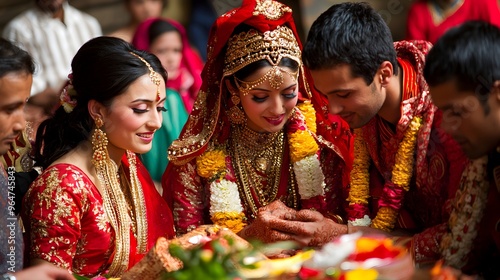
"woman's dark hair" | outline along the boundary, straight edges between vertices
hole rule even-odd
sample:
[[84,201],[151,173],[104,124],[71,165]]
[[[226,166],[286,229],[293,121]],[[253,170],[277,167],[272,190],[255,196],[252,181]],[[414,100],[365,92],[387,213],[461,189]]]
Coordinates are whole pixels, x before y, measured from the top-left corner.
[[88,102],[93,99],[105,106],[110,106],[114,98],[124,93],[133,82],[143,75],[149,75],[149,70],[145,63],[131,53],[137,54],[148,62],[154,70],[167,80],[167,75],[157,57],[145,51],[138,51],[130,44],[121,39],[102,36],[93,39],[84,44],[78,51],[72,61],[72,82],[76,95],[77,106],[68,114],[63,107],[59,107],[53,116],[41,123],[38,129],[34,148],[36,165],[45,168],[82,142],[90,139],[91,133],[95,125],[88,111]]
[[333,68],[342,65],[350,65],[353,77],[362,77],[368,85],[372,83],[375,74],[382,62],[387,61],[392,63],[395,76],[398,72],[397,60],[390,29],[379,14],[368,3],[357,3],[347,2],[332,6],[315,20],[310,29],[303,51],[303,59],[304,65],[313,70]]
[[31,56],[25,51],[16,46],[12,43],[6,39],[0,38],[0,78],[10,73],[15,72],[22,72],[30,74],[34,74],[35,70],[35,65],[33,60]]
[[166,21],[161,19],[153,22],[150,26],[148,30],[148,36],[149,40],[148,44],[150,45],[161,35],[167,32],[172,32],[172,31],[176,32],[180,34],[179,30],[173,26],[173,25]]

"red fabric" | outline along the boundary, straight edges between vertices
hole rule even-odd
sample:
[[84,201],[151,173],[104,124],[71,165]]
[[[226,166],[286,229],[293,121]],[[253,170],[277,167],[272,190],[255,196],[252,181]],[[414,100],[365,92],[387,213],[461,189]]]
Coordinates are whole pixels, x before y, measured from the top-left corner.
[[[137,174],[142,186],[145,200],[146,208],[148,212],[147,216],[148,226],[148,249],[153,248],[158,238],[163,237],[171,238],[175,236],[173,224],[173,218],[171,209],[166,202],[157,191],[153,181],[147,170],[138,157],[136,157],[136,161]],[[129,164],[126,158],[126,155],[123,156],[122,163],[126,173],[129,174]],[[137,261],[138,261],[143,257],[141,256]]]
[[498,6],[497,0],[464,0],[463,4],[453,13],[444,19],[441,23],[435,24],[430,10],[431,0],[419,0],[411,6],[407,18],[407,40],[426,40],[435,43],[439,37],[443,35],[449,28],[459,25],[469,20],[482,20],[500,26],[500,12]]
[[[183,47],[182,52],[182,58],[179,71],[179,75],[173,79],[168,79],[165,86],[179,92],[185,105],[187,112],[191,112],[195,100],[202,83],[200,75],[204,65],[203,61],[198,54],[191,48],[186,31],[182,25],[174,20],[162,18],[153,18],[145,21],[138,26],[133,38],[132,43],[137,49],[142,50],[149,51],[150,47],[149,41],[149,29],[152,24],[157,21],[166,21],[175,27],[181,36],[182,43]],[[190,84],[186,87],[186,82]]]
[[[102,198],[97,188],[86,174],[76,166],[69,164],[56,164],[43,172],[33,183],[25,197],[23,205],[23,218],[26,229],[26,249],[31,258],[39,258],[50,262],[84,276],[94,276],[105,272],[111,263],[115,247],[114,240],[114,232],[108,220],[104,211]],[[143,188],[145,198],[148,223],[148,238],[147,251],[151,249],[159,237],[164,236],[171,239],[174,235],[172,215],[166,203],[156,191],[153,183],[143,165],[139,161],[137,164],[138,176]],[[131,248],[129,264],[129,268],[138,262],[144,256],[136,251],[137,240],[131,230]],[[128,163],[125,156],[123,162],[126,172],[128,172]]]

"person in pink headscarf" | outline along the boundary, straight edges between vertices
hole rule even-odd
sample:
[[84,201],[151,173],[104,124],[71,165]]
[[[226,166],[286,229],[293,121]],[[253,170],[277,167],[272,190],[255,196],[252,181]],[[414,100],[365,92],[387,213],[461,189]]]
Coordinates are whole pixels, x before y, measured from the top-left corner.
[[145,21],[139,25],[133,38],[132,42],[135,47],[141,50],[146,50],[156,55],[160,60],[168,73],[168,80],[165,87],[178,91],[181,96],[187,111],[191,112],[195,100],[199,89],[201,85],[201,73],[203,66],[203,62],[199,56],[190,46],[187,35],[183,26],[179,23],[170,19],[158,18],[153,18]]

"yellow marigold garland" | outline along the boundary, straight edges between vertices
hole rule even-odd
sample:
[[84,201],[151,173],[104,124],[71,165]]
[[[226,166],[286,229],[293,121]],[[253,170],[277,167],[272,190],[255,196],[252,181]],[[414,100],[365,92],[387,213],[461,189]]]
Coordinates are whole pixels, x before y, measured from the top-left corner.
[[305,101],[302,103],[297,104],[297,106],[300,110],[304,116],[306,121],[306,124],[308,128],[311,132],[316,133],[317,128],[316,127],[316,112],[313,106],[310,101]]
[[296,132],[289,135],[289,141],[291,158],[294,163],[309,156],[314,155],[317,153],[319,147],[314,139],[310,133],[306,130],[297,130]]
[[418,117],[414,117],[411,122],[405,134],[402,142],[397,152],[395,159],[395,165],[392,172],[392,182],[399,186],[404,187],[405,191],[409,191],[409,186],[413,173],[414,154],[417,138],[417,134],[422,124],[422,119]]
[[215,175],[220,175],[217,177],[221,177],[225,174],[219,174],[225,172],[226,168],[225,161],[226,156],[224,151],[220,150],[211,150],[213,151],[208,151],[196,158],[197,173],[204,178],[211,178],[215,179]]
[[[422,119],[416,115],[412,120],[405,134],[395,157],[395,164],[392,173],[392,182],[397,187],[404,189],[404,191],[408,191],[411,178],[413,174],[414,158],[414,153],[418,132],[422,124]],[[351,175],[351,190],[349,194],[349,198],[350,204],[357,203],[361,205],[366,205],[369,192],[369,156],[365,145],[361,138],[357,135],[355,142],[355,156],[353,168]],[[400,211],[390,207],[381,207],[371,225],[374,228],[381,229],[387,231],[392,230]]]
[[354,146],[355,156],[353,162],[353,168],[350,174],[350,190],[348,200],[351,204],[368,204],[369,192],[369,173],[370,157],[369,155],[362,137],[362,129],[356,129],[354,133],[355,133],[355,139]]
[[246,219],[245,214],[242,212],[238,213],[234,212],[217,212],[219,213],[214,213],[211,217],[212,220],[214,224],[231,229],[233,232],[237,233],[243,229],[246,225],[245,221]]

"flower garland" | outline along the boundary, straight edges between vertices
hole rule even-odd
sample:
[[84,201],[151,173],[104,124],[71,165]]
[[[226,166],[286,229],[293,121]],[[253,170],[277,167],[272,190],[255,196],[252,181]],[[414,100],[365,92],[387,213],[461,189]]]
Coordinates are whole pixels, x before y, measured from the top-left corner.
[[[310,102],[305,102],[297,106],[300,111],[296,111],[289,121],[287,134],[289,138],[290,152],[294,170],[298,185],[299,194],[302,200],[302,207],[305,208],[309,205],[319,208],[324,201],[324,197],[325,178],[322,172],[318,156],[319,147],[311,132],[307,127],[316,129],[315,120],[315,112],[313,106]],[[198,175],[209,180],[210,184],[210,211],[211,219],[213,223],[230,229],[236,233],[242,230],[246,225],[246,218],[237,185],[236,180],[226,166],[228,156],[225,150],[219,149],[214,149],[207,151],[197,158],[196,162]]]
[[68,75],[68,80],[65,85],[60,95],[60,103],[67,114],[71,113],[76,106],[77,104],[77,100],[75,99],[76,95],[76,92],[72,84],[73,77],[72,73]]
[[468,165],[462,176],[460,184],[460,189],[457,191],[453,205],[453,209],[448,223],[450,231],[443,237],[440,245],[446,264],[458,268],[462,268],[467,262],[467,257],[473,245],[473,242],[477,235],[477,230],[481,221],[486,205],[489,186],[489,182],[486,178],[486,173],[487,157],[483,157],[472,162]]
[[366,145],[363,140],[361,128],[356,130],[354,163],[351,173],[351,187],[348,198],[349,204],[348,214],[349,218],[349,224],[356,226],[369,226],[387,231],[392,230],[396,222],[405,192],[409,190],[410,181],[413,174],[414,156],[417,135],[422,123],[422,119],[415,115],[406,131],[395,158],[395,164],[392,171],[392,181],[385,182],[383,194],[385,195],[380,199],[378,212],[373,222],[369,217],[368,212],[369,184],[369,167],[370,157]]

